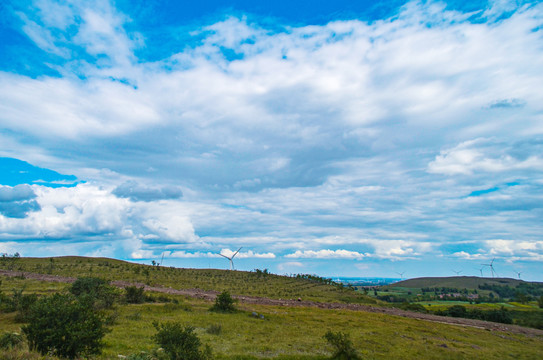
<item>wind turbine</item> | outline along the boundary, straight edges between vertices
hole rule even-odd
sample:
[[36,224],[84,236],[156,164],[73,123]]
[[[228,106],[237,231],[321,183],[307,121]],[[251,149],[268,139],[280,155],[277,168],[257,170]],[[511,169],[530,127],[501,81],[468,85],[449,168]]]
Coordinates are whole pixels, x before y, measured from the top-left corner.
[[515,270],[514,272],[518,274],[518,279],[522,278],[519,276],[523,273],[521,272],[519,272]]
[[396,272],[399,276],[400,274],[400,280],[403,280],[403,275],[405,272],[406,271],[403,272],[399,273],[401,272]]
[[480,268],[477,269],[480,271],[480,276],[483,277],[483,270],[484,266],[483,266]]
[[160,266],[162,266],[163,261],[164,257],[164,253],[166,252],[163,252],[162,255],[161,261],[160,262]]
[[462,271],[463,270],[457,271],[455,270],[451,270],[458,276]]
[[491,271],[492,277],[496,277],[494,276],[498,274],[494,271],[493,263],[495,259],[494,257],[493,260],[489,263],[491,264],[482,264],[480,265],[487,266],[489,267]]
[[234,268],[233,259],[241,249],[243,247],[241,247],[230,257],[229,257],[220,253],[218,254],[221,256],[228,259],[230,262],[230,270],[233,270]]

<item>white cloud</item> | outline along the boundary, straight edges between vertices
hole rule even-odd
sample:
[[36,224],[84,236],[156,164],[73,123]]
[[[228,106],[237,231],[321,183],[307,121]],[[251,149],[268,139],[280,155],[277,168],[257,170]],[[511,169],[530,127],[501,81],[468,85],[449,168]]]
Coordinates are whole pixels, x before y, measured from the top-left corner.
[[474,254],[469,253],[465,251],[459,251],[461,252],[456,252],[452,254],[452,256],[467,260],[478,260],[486,258],[487,257],[482,254],[478,253]]
[[[60,77],[0,72],[0,141],[0,154],[33,161],[40,166],[66,170],[91,183],[64,190],[33,186],[40,209],[18,219],[0,217],[0,237],[4,240],[38,238],[72,242],[75,238],[108,240],[83,250],[92,253],[125,253],[134,258],[148,258],[167,247],[178,257],[207,256],[209,248],[237,248],[236,244],[254,244],[254,248],[237,256],[271,258],[298,254],[299,258],[362,258],[399,260],[433,256],[441,244],[456,244],[468,238],[476,242],[515,235],[519,244],[541,234],[541,182],[537,180],[543,167],[541,137],[543,58],[540,44],[543,4],[515,8],[512,16],[498,17],[511,3],[495,2],[484,15],[448,11],[441,2],[411,3],[393,18],[374,21],[333,21],[325,25],[268,29],[243,17],[233,17],[195,30],[201,41],[190,44],[143,44],[139,33],[127,31],[130,19],[107,1],[92,3],[64,2],[59,5],[45,0],[34,3],[40,12],[20,14],[26,35],[43,50],[62,57],[51,65]],[[539,250],[501,244],[493,248],[496,254],[535,257]],[[492,198],[466,199],[474,190],[501,188]],[[160,48],[165,58],[147,61],[144,54]],[[240,56],[232,62],[222,53],[226,48]],[[183,199],[167,191],[171,186],[183,189]],[[455,256],[469,258],[471,252],[454,249]],[[144,185],[121,187],[129,180]],[[505,184],[514,182],[521,184],[507,191]]]
[[168,255],[168,257],[175,258],[217,258],[221,257],[218,254],[209,252],[205,253],[201,252],[194,252],[178,251],[174,251]]
[[519,241],[511,240],[495,239],[493,240],[489,240],[485,242],[488,249],[489,255],[504,257],[511,259],[509,260],[528,259],[535,261],[543,261],[543,241],[536,240],[530,241]]
[[342,249],[338,250],[332,250],[326,249],[317,251],[311,250],[307,250],[301,251],[299,250],[294,253],[285,255],[286,258],[313,258],[336,259],[355,259],[359,260],[368,255],[367,254],[363,254],[355,251],[351,251]]
[[[244,252],[240,252],[234,257],[237,258],[265,258],[272,259],[276,257],[275,254],[270,252],[266,253],[256,253],[251,250]],[[230,257],[236,252],[229,249],[223,249],[219,252],[223,255]]]
[[510,149],[494,146],[493,142],[486,139],[477,139],[464,142],[451,149],[441,151],[440,155],[436,156],[435,160],[429,163],[428,168],[428,172],[449,175],[454,175],[459,174],[468,175],[477,172],[501,172],[513,170],[532,170],[543,171],[543,159],[536,155],[523,159],[517,159],[505,152]]

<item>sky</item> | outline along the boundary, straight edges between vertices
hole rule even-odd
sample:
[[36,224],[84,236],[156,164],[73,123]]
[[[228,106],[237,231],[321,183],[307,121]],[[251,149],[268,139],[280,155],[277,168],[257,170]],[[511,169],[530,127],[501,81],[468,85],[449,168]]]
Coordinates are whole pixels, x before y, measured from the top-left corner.
[[102,256],[149,264],[162,261],[163,266],[229,269],[227,257],[242,247],[234,259],[236,269],[248,271],[258,268],[281,274],[309,273],[327,277],[403,277],[473,275],[491,276],[489,262],[500,276],[543,282],[543,3],[530,1],[261,1],[93,1],[7,0],[0,4],[0,252],[25,256]]

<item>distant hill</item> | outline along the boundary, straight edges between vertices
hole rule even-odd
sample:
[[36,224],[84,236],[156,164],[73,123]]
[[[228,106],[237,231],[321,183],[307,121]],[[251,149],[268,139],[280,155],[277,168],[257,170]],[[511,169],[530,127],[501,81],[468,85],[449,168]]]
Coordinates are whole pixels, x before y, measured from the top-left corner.
[[464,289],[462,288],[471,289],[477,289],[479,285],[487,284],[492,285],[497,285],[515,287],[522,283],[526,283],[525,281],[517,279],[507,278],[490,278],[471,276],[455,276],[451,277],[426,277],[410,279],[399,282],[386,286],[390,288],[398,287],[409,288],[423,288],[427,287],[431,288],[442,287]]

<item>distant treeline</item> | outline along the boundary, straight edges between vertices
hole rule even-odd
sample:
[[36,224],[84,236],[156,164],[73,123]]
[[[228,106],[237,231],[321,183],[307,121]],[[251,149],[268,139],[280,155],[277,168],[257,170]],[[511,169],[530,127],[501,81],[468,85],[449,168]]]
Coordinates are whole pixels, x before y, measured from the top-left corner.
[[514,298],[519,297],[520,294],[531,297],[538,297],[543,295],[543,285],[539,284],[529,283],[524,282],[515,287],[511,287],[507,285],[503,285],[491,284],[486,283],[478,286],[479,289],[492,291],[502,298]]
[[464,306],[460,305],[455,305],[443,310],[438,310],[433,314],[444,316],[464,318],[475,319],[509,324],[513,324],[513,319],[510,312],[502,306],[500,309],[491,310],[469,309]]

